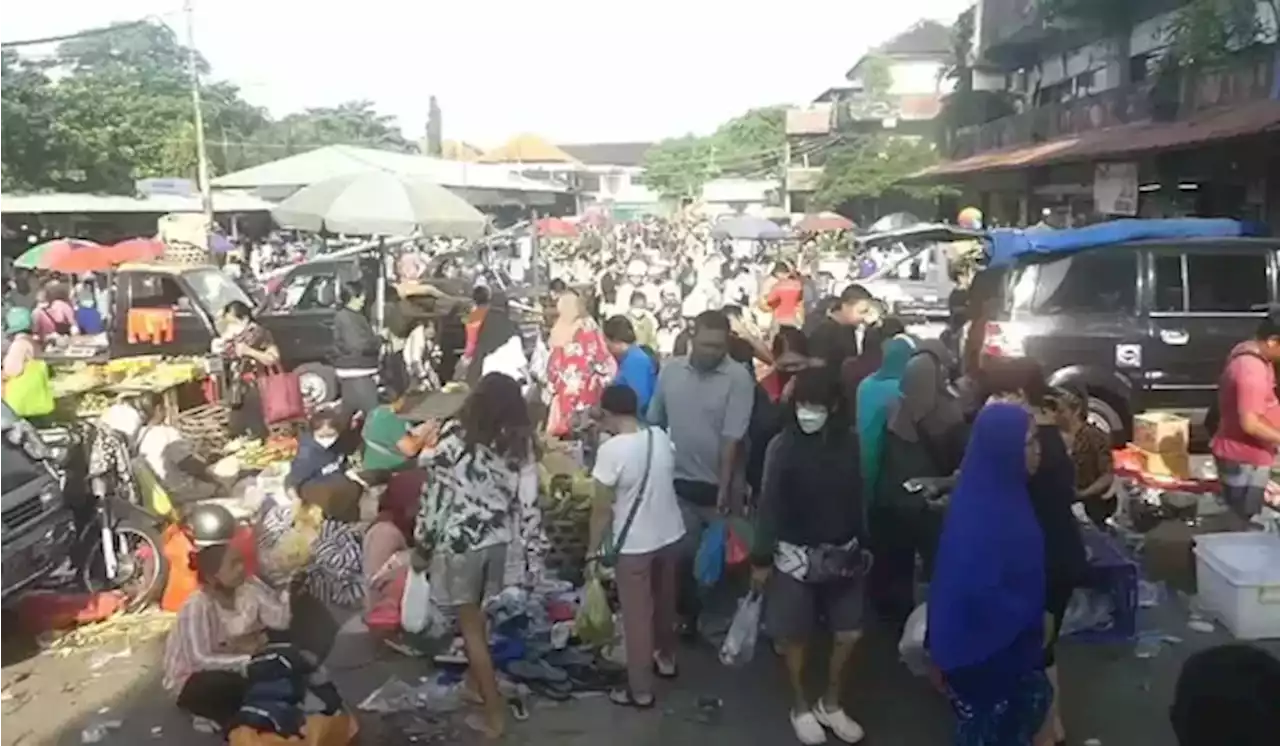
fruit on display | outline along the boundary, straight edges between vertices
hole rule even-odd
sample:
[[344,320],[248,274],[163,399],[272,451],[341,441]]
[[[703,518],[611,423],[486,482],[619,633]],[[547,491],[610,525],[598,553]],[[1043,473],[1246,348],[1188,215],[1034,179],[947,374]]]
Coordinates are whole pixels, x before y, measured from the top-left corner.
[[297,452],[297,440],[286,436],[275,436],[263,441],[258,439],[238,438],[230,442],[223,450],[225,454],[236,456],[244,468],[257,470],[264,469],[273,464],[292,460]]

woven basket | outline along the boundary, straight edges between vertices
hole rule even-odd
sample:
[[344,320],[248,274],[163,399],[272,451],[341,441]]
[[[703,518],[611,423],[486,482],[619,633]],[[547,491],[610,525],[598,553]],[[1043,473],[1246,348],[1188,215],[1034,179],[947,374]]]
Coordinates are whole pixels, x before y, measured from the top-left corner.
[[230,430],[230,414],[228,408],[219,404],[208,404],[189,409],[179,414],[174,424],[186,438],[190,439],[195,450],[205,459],[216,460],[220,455],[222,450],[231,439]]
[[187,266],[196,265],[206,265],[211,263],[210,255],[207,249],[195,245],[183,243],[168,243],[164,252],[159,258],[161,263]]

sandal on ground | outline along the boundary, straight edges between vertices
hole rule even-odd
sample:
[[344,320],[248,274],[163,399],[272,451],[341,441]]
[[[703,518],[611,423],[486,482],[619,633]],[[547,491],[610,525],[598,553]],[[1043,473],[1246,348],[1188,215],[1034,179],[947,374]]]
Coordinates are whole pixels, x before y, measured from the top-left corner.
[[813,711],[798,712],[792,711],[789,718],[798,741],[806,746],[815,746],[826,743],[827,739],[825,731]]
[[571,691],[546,681],[529,681],[525,682],[532,694],[557,702],[563,702],[572,699]]
[[521,697],[512,697],[507,700],[508,707],[514,720],[518,722],[523,722],[528,720],[530,715],[527,704]]
[[832,710],[827,709],[823,702],[819,701],[814,709],[814,714],[817,721],[823,726],[830,729],[837,738],[846,743],[855,744],[861,741],[865,735],[863,728],[840,708]]
[[653,657],[653,668],[655,675],[662,679],[673,680],[678,678],[679,672],[678,666],[674,660],[666,661],[656,654]]
[[625,688],[620,688],[610,691],[608,696],[610,701],[616,705],[638,709],[650,709],[654,707],[656,703],[656,699],[653,695],[649,695],[648,699],[642,700],[637,699],[629,689]]

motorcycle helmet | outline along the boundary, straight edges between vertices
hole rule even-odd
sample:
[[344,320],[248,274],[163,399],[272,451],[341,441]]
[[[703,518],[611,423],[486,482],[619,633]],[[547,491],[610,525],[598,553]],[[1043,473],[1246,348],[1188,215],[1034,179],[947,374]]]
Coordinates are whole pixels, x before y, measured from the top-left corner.
[[200,548],[230,543],[234,536],[237,528],[237,522],[233,515],[223,506],[214,504],[198,505],[188,513],[184,521],[189,535],[195,547]]

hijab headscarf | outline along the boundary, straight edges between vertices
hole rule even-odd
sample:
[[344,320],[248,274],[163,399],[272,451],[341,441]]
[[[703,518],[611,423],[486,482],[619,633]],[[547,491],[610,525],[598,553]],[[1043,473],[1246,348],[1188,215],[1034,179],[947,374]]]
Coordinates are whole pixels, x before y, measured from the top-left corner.
[[888,429],[899,438],[912,443],[939,439],[964,420],[962,406],[950,390],[947,373],[951,356],[944,345],[936,340],[924,340],[919,342],[914,355],[908,362],[900,383],[900,395],[890,408],[888,415]]
[[[985,662],[1014,647],[1029,630],[1042,630],[1045,595],[1045,553],[1042,533],[1029,497],[1025,451],[1028,428],[1035,427],[1029,412],[1015,404],[993,403],[985,407],[977,417],[942,529],[928,605],[927,622],[930,656],[943,672]],[[1043,656],[1039,644],[1017,649],[1017,656],[1010,662],[1015,676],[1033,669]]]
[[874,495],[877,483],[889,407],[900,395],[900,382],[915,351],[915,341],[907,335],[898,335],[884,343],[882,362],[878,370],[859,384],[856,393],[856,420],[865,495]]
[[520,334],[519,327],[511,320],[509,301],[505,294],[498,290],[490,299],[489,308],[479,329],[474,353],[466,374],[469,386],[474,389],[482,376],[484,359],[507,343],[512,337]]

